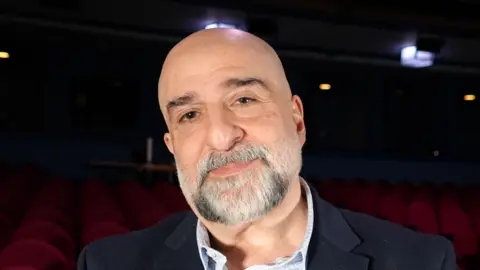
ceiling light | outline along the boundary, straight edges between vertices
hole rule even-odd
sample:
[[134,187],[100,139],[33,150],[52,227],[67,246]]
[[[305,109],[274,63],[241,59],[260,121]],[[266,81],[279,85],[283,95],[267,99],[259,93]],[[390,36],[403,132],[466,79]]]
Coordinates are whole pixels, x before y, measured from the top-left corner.
[[319,87],[320,90],[325,90],[323,91],[328,90],[332,89],[331,88],[331,85],[329,84],[320,84]]
[[236,29],[237,27],[235,25],[223,23],[210,23],[205,26],[205,29],[222,28],[229,28]]
[[8,59],[10,56],[8,52],[0,51],[0,58],[4,59]]
[[464,100],[467,101],[474,101],[476,98],[476,96],[472,94],[466,94],[468,95],[464,95]]
[[431,52],[419,50],[418,51],[416,46],[409,46],[404,48],[403,48],[401,52],[401,63],[403,66],[417,68],[428,67],[433,65],[435,54]]

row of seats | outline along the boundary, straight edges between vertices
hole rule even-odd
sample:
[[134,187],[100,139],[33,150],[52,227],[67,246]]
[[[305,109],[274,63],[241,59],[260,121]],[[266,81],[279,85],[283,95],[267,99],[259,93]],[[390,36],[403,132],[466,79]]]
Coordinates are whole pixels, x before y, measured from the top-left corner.
[[78,252],[86,245],[96,240],[110,236],[121,234],[151,226],[172,214],[189,208],[179,188],[166,182],[158,182],[150,189],[133,180],[121,181],[112,186],[99,179],[89,179],[78,185],[71,181],[63,179],[50,179],[42,181],[43,175],[34,171],[23,170],[6,175],[0,168],[0,269],[15,269],[25,267],[29,269],[48,270],[68,270],[75,269]]
[[20,267],[33,267],[33,269],[74,269],[76,257],[76,247],[74,239],[75,227],[74,190],[72,182],[61,179],[53,179],[44,182],[38,181],[41,177],[36,170],[26,169],[3,178],[0,187],[0,196],[1,200],[0,215],[2,223],[1,227],[6,229],[2,230],[2,246],[0,254],[0,269],[16,269]]
[[464,268],[480,269],[479,259],[480,219],[480,189],[470,188],[463,189],[451,186],[435,187],[428,185],[415,186],[408,183],[404,183],[393,185],[385,181],[372,182],[359,180],[355,181],[324,180],[314,182],[322,197],[339,207],[369,214],[424,233],[443,235],[452,241],[456,252],[459,267]]
[[190,209],[179,188],[168,183],[164,182],[157,182],[151,189],[147,189],[135,181],[122,181],[112,188],[100,180],[96,179],[88,179],[83,185],[81,191],[81,205],[80,209],[81,229],[82,233],[81,242],[82,246],[86,245],[97,239],[126,232],[132,230],[136,230],[148,227],[176,212]]
[[[190,209],[179,188],[166,182],[157,182],[150,189],[133,180],[127,180],[111,185],[99,179],[87,179],[78,185],[63,179],[51,179],[47,181],[38,181],[44,176],[33,169],[24,169],[5,176],[0,169],[0,237],[0,270],[8,267],[32,267],[39,270],[74,269],[77,253],[86,245],[96,240],[148,227],[176,212]],[[461,189],[449,186],[437,188],[428,185],[416,186],[406,183],[393,185],[386,182],[325,180],[311,182],[324,198],[337,206],[369,214],[425,233],[445,235],[453,242],[457,255],[459,266],[463,269],[480,269],[475,259],[479,255],[478,244],[480,237],[480,190],[472,188],[468,189]]]

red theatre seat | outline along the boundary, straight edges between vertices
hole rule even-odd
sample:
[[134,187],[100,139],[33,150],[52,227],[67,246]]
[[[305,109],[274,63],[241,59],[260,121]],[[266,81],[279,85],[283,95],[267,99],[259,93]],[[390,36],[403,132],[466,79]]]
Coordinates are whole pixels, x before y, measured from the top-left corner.
[[157,182],[153,188],[153,194],[160,202],[163,205],[172,213],[189,210],[190,208],[184,197],[182,192],[180,188],[166,182]]
[[438,206],[438,210],[440,230],[440,234],[443,235],[452,240],[454,245],[457,257],[460,259],[467,256],[474,255],[478,251],[477,238],[472,227],[471,221],[466,213],[462,209],[460,204],[456,197],[450,194],[444,194],[439,199]]
[[380,198],[378,213],[379,217],[383,218],[392,222],[402,225],[407,225],[407,214],[408,204],[407,200],[403,194],[394,190],[391,191],[385,194]]
[[339,206],[356,211],[361,211],[356,203],[358,197],[358,193],[360,189],[364,188],[365,184],[364,181],[356,180],[347,180],[349,181],[340,182],[338,189],[338,196]]
[[411,228],[420,232],[430,234],[438,234],[438,224],[436,218],[435,212],[433,206],[427,202],[423,201],[414,201],[408,206],[407,213],[407,218],[406,225]]
[[351,195],[349,205],[352,210],[361,212],[373,216],[378,216],[378,208],[380,196],[383,190],[383,186],[379,184],[367,184],[362,187],[357,189],[356,192],[352,197]]
[[431,198],[422,191],[420,191],[413,197],[410,204],[407,209],[407,216],[406,225],[411,228],[420,232],[430,234],[438,234],[439,228],[435,211],[435,207]]
[[44,207],[55,208],[68,213],[72,213],[73,209],[73,201],[72,199],[74,195],[72,182],[67,179],[54,178],[47,181],[44,184],[35,195],[31,205],[37,207]]
[[72,213],[67,213],[55,208],[43,207],[34,207],[28,210],[23,219],[21,224],[27,224],[34,221],[44,221],[55,224],[59,226],[69,234],[74,234],[75,230],[74,218],[72,217]]
[[466,192],[465,192],[464,196],[465,202],[464,200],[465,209],[470,216],[472,220],[473,226],[473,228],[478,239],[480,239],[480,189],[471,189]]
[[1,182],[0,188],[0,213],[7,215],[7,216],[16,220],[24,210],[26,205],[27,197],[27,178],[17,177],[17,175],[13,175]]
[[54,247],[44,242],[37,240],[26,240],[9,244],[0,254],[0,269],[22,269],[18,267],[23,267],[23,269],[48,270],[70,270],[71,266],[63,254]]
[[17,242],[29,239],[32,239],[45,242],[58,249],[67,259],[71,260],[75,260],[75,244],[73,240],[62,228],[55,224],[49,222],[43,221],[33,221],[23,225],[13,234],[11,242]]
[[342,204],[341,181],[337,179],[329,179],[327,180],[321,180],[317,181],[316,188],[317,186],[317,190],[322,198],[331,203],[337,206],[344,207],[346,206],[342,205]]
[[0,249],[6,244],[6,240],[10,237],[11,233],[13,233],[14,229],[15,229],[14,222],[8,217],[7,216],[0,213]]
[[171,214],[153,197],[151,193],[141,186],[138,182],[130,181],[122,181],[117,188],[117,192],[119,203],[130,223],[132,228],[137,229],[145,228],[151,226],[167,217]]
[[122,213],[111,191],[106,184],[98,180],[92,179],[88,179],[82,186],[80,193],[80,206],[79,208],[81,225],[82,231],[88,230],[89,227],[102,222],[111,222],[126,226],[126,222]]

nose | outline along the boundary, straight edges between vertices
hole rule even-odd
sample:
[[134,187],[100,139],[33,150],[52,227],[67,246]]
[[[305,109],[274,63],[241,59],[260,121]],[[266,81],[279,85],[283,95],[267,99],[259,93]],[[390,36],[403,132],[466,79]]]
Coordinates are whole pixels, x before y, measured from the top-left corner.
[[227,151],[231,149],[237,142],[241,141],[244,136],[244,131],[239,126],[235,124],[234,117],[227,112],[220,111],[212,112],[209,115],[209,126],[207,142],[209,147],[213,150],[220,151]]

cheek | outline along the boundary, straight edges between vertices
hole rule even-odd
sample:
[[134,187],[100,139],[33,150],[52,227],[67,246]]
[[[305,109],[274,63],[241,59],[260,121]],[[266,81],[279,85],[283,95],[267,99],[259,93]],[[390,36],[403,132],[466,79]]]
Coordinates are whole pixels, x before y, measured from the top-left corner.
[[245,132],[249,137],[253,137],[260,142],[264,143],[269,144],[275,141],[282,140],[286,137],[290,136],[289,129],[294,129],[294,125],[287,122],[284,118],[278,111],[271,110],[269,111],[265,111],[257,117],[253,118],[245,119],[245,121],[240,120],[241,125]]
[[233,107],[231,110],[236,117],[240,119],[249,119],[253,120],[258,119],[265,117],[268,112],[265,107],[269,106],[265,104],[254,104],[247,107],[237,106],[239,107]]
[[183,175],[189,179],[189,184],[196,182],[196,172],[197,165],[202,157],[201,156],[201,152],[203,148],[202,141],[198,139],[198,136],[182,136],[184,137],[177,136],[178,139],[174,141],[175,159],[180,170],[182,171]]

